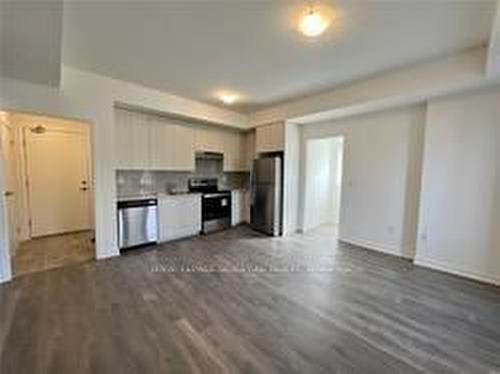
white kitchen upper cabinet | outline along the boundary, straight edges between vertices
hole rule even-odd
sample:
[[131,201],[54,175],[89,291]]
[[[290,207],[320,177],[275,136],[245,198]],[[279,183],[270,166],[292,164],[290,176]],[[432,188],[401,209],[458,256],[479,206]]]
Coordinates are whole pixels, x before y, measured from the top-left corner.
[[284,122],[279,122],[273,124],[261,126],[256,128],[256,152],[259,153],[272,152],[283,151],[284,149],[285,131]]
[[201,194],[187,194],[185,195],[176,195],[160,197],[158,202],[159,206],[159,234],[160,242],[164,242],[177,239],[196,235],[200,233],[202,226]]
[[132,134],[129,118],[126,111],[115,109],[114,115],[115,127],[115,137],[116,141],[115,145],[116,151],[116,164],[118,169],[126,169],[130,168],[133,162],[132,158],[132,154],[130,152],[130,148],[133,143]]
[[235,147],[235,153],[236,161],[235,159],[236,167],[237,171],[245,171],[246,169],[245,154],[246,156],[246,149],[245,134],[243,133],[238,133],[236,138]]
[[195,131],[192,127],[179,125],[173,125],[174,133],[173,139],[175,139],[174,146],[174,165],[173,169],[183,171],[195,171]]
[[223,153],[224,148],[224,131],[206,127],[197,127],[195,133],[195,147],[196,151],[215,152]]
[[243,163],[244,161],[244,170],[248,171],[252,171],[251,170],[253,166],[253,161],[255,158],[256,153],[255,152],[255,130],[245,133],[244,138],[244,153],[245,151]]
[[217,129],[200,127],[195,130],[195,147],[196,151],[216,152],[223,153],[224,157],[223,168],[224,172],[235,172],[248,171],[249,169],[248,163],[246,159],[247,157],[246,134],[234,130],[224,129]]
[[162,117],[117,108],[115,112],[117,168],[123,170],[158,170],[195,171],[195,151],[224,153],[224,171],[231,172],[249,171],[254,157],[254,136],[252,135],[249,143],[247,134],[232,130],[203,126],[195,127],[170,120]]
[[244,160],[244,152],[245,154],[243,134],[236,132],[231,131],[227,131],[223,134],[224,138],[224,171],[233,172],[243,171],[245,167],[243,160]]
[[153,170],[170,170],[175,168],[175,131],[174,126],[165,123],[157,117],[150,117],[150,127],[149,131],[150,139],[150,163],[149,168]]
[[158,170],[189,171],[194,170],[194,130],[190,127],[168,122],[167,120],[159,118],[152,121],[151,134],[151,160],[152,158],[151,169]]
[[188,125],[182,125],[162,117],[135,112],[122,109],[115,109],[115,115],[117,168],[124,170],[163,170],[190,171],[194,170],[195,148],[194,149],[195,133],[193,128]]
[[150,144],[149,123],[148,116],[143,114],[120,109],[115,110],[116,147],[117,167],[120,169],[148,169],[150,165]]

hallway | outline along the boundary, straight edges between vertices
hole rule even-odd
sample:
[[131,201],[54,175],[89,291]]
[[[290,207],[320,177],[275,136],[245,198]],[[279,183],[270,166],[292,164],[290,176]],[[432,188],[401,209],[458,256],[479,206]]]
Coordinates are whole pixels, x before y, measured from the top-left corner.
[[13,259],[13,265],[15,277],[31,273],[43,271],[88,261],[94,258],[94,245],[92,241],[93,236],[93,232],[89,231],[72,233],[43,237],[23,242],[19,246]]

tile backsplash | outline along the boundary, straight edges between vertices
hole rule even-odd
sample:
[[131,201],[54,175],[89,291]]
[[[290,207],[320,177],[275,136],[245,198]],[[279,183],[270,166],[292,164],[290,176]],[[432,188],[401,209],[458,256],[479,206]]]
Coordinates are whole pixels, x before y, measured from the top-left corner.
[[249,189],[250,172],[223,172],[222,167],[222,163],[219,164],[210,160],[196,160],[196,171],[192,172],[162,171],[118,170],[116,176],[117,190],[118,195],[161,193],[177,192],[187,190],[188,186],[188,180],[191,178],[217,178],[218,180],[220,189]]

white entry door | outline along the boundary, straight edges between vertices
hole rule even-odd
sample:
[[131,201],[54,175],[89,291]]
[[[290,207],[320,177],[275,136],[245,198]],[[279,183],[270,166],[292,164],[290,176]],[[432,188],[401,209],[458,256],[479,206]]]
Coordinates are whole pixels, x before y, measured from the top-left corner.
[[89,192],[90,187],[89,174],[89,157],[88,134],[85,132],[49,129],[38,131],[31,129],[25,129],[26,147],[26,156],[30,218],[30,225],[31,237],[35,237],[90,229]]

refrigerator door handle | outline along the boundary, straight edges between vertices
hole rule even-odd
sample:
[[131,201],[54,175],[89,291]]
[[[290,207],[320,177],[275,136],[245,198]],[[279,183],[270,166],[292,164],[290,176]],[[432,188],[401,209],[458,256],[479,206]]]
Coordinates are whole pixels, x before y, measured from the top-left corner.
[[255,159],[252,163],[252,167],[250,171],[250,185],[251,189],[250,194],[250,207],[253,207],[255,204],[256,187],[255,180]]

